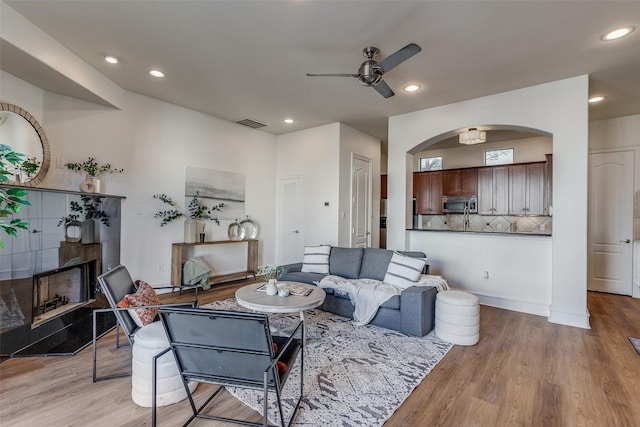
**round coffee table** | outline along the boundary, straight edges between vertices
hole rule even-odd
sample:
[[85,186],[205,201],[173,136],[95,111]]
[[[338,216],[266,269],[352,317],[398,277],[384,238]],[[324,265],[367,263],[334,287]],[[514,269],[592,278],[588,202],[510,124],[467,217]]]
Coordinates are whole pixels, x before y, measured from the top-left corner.
[[263,283],[253,284],[242,287],[236,291],[235,296],[237,303],[241,306],[251,310],[267,313],[286,313],[299,312],[301,321],[303,322],[303,340],[306,340],[304,311],[319,307],[323,303],[326,296],[325,291],[321,288],[303,283],[302,282],[281,282],[277,285],[281,287],[286,284],[291,284],[302,288],[311,290],[310,294],[305,296],[291,295],[284,297],[276,295],[271,296],[262,291],[256,290],[265,284]]

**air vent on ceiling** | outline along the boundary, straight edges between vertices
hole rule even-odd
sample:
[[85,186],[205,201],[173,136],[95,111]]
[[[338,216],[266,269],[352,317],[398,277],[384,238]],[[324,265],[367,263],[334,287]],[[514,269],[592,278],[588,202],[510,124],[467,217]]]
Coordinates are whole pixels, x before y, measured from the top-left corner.
[[246,118],[235,122],[238,124],[243,125],[254,129],[258,129],[267,126],[266,124],[251,119]]

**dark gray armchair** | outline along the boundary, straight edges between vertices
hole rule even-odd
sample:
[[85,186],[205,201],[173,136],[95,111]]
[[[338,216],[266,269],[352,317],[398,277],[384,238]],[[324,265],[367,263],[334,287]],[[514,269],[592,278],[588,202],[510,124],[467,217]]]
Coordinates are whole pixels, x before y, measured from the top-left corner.
[[[302,337],[303,321],[299,322],[289,337],[271,336],[268,317],[264,314],[204,309],[183,309],[162,307],[158,313],[165,328],[169,342],[169,348],[154,357],[153,368],[153,382],[152,425],[156,426],[156,360],[169,350],[173,352],[193,413],[184,425],[185,427],[196,418],[201,418],[257,426],[267,426],[268,404],[269,392],[275,392],[281,427],[285,426],[284,415],[282,411],[281,391],[295,362],[299,356],[300,370],[300,386],[298,399],[288,424],[294,419],[302,398],[304,383],[304,342],[296,336]],[[201,413],[205,408],[225,386],[229,386],[262,390],[264,394],[263,422],[259,423]],[[211,396],[207,398],[198,409],[188,386],[188,381],[194,381],[215,384],[219,386]],[[286,370],[278,369],[278,361],[286,364]],[[277,352],[273,347],[274,342],[277,346]]]
[[[127,294],[132,294],[136,292],[134,283],[126,267],[122,265],[118,265],[100,276],[98,276],[98,283],[109,304],[110,308],[96,309],[93,312],[93,333],[92,337],[93,351],[93,382],[106,379],[128,376],[131,372],[100,376],[97,376],[97,339],[100,338],[97,334],[97,316],[106,313],[114,313],[116,320],[116,348],[120,348],[120,327],[128,341],[129,345],[133,344],[135,334],[140,328],[134,321],[130,315],[127,308],[118,308],[117,305]],[[192,302],[178,304],[156,305],[155,307],[172,306],[181,307],[197,307],[197,290],[196,292],[196,300]],[[173,290],[179,288],[171,286],[166,288]],[[164,287],[154,288],[157,289],[164,289]],[[153,305],[146,307],[154,307]]]

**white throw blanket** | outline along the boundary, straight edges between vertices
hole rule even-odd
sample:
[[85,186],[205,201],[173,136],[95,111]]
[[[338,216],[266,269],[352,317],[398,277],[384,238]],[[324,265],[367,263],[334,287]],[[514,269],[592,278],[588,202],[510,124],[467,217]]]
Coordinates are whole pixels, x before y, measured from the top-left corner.
[[[375,316],[379,307],[395,295],[400,295],[402,288],[372,279],[346,279],[339,276],[331,275],[327,275],[321,281],[316,283],[320,288],[330,288],[348,293],[351,301],[355,308],[353,315],[354,324],[359,326],[368,324]],[[439,276],[421,275],[419,280],[414,286],[435,286],[440,291],[448,289],[447,282]]]

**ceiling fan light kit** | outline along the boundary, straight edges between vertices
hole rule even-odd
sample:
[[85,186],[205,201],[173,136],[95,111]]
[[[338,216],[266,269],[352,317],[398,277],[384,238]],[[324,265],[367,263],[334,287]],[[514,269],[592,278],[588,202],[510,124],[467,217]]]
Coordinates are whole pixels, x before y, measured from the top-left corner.
[[372,87],[385,98],[391,97],[395,94],[383,79],[384,74],[416,54],[422,50],[416,43],[411,43],[379,62],[374,61],[381,51],[375,47],[367,47],[363,50],[363,54],[367,60],[362,63],[359,68],[357,73],[353,74],[322,74],[308,73],[305,75],[315,77],[319,76],[328,77],[350,77],[357,78],[359,83],[365,86]]

